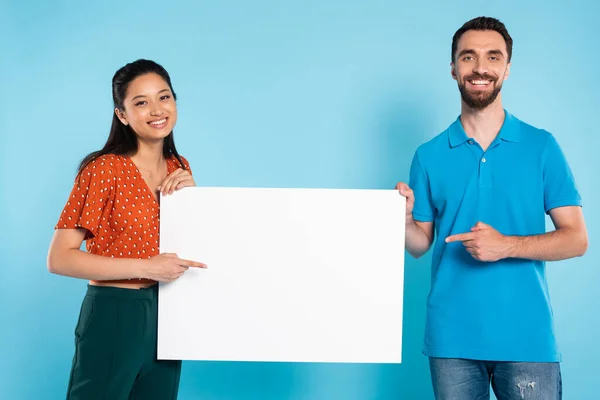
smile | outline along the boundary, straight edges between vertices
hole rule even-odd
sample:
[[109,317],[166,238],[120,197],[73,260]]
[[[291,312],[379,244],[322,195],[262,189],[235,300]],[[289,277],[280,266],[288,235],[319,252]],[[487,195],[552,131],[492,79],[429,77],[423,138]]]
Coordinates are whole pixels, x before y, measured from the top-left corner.
[[148,122],[148,124],[152,126],[152,127],[161,128],[165,126],[167,122],[168,118],[164,118],[162,119]]
[[485,86],[491,83],[491,81],[489,80],[471,80],[468,82],[475,86]]

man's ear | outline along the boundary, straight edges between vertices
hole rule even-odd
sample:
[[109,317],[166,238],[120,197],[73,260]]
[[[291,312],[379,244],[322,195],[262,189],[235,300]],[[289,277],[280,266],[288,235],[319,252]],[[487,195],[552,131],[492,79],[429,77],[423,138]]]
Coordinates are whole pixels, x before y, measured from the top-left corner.
[[509,62],[507,66],[507,68],[505,72],[504,77],[505,80],[508,79],[508,78],[510,74],[510,69],[512,64]]

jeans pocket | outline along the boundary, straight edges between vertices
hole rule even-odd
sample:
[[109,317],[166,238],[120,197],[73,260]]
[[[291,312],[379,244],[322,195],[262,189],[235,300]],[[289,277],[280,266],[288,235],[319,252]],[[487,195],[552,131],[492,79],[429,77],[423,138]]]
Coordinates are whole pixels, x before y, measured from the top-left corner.
[[88,328],[92,319],[94,313],[95,305],[95,297],[86,295],[82,303],[79,318],[76,326],[75,333],[76,340],[78,340],[84,335]]

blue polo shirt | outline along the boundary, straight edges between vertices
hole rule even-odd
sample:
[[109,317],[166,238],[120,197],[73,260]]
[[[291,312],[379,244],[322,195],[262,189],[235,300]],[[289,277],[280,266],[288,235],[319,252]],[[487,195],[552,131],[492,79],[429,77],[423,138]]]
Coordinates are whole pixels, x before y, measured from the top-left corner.
[[546,213],[557,207],[582,205],[571,170],[555,138],[549,133],[525,123],[505,112],[505,120],[498,135],[486,151],[466,135],[459,118],[446,130],[417,149],[412,163],[409,184],[415,193],[414,220],[434,222],[436,237],[432,258],[431,289],[428,298],[424,354],[432,357],[521,362],[554,362],[562,360],[554,336],[553,316],[543,262],[523,259],[506,259],[491,263],[477,261],[465,249],[461,242],[445,243],[444,239],[450,235],[467,232],[479,221],[489,224],[503,234],[523,236],[546,233]]

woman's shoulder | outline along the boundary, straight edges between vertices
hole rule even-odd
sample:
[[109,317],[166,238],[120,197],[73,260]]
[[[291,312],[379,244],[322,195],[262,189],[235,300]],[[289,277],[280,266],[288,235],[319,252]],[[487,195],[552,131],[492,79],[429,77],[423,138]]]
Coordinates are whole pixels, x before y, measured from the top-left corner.
[[180,155],[181,160],[184,165],[186,169],[190,169],[190,165],[189,162],[185,157]]
[[97,179],[110,181],[112,176],[115,178],[128,168],[128,158],[124,156],[110,153],[111,154],[104,154],[96,157],[87,163],[79,173],[79,177],[82,179],[88,178],[89,181],[93,181]]
[[98,156],[93,159],[85,166],[84,170],[89,169],[95,169],[102,168],[108,170],[118,171],[122,169],[123,166],[127,165],[127,157],[120,155],[110,153]]
[[181,155],[176,156],[174,155],[170,155],[172,156],[168,158],[168,160],[172,165],[172,166],[176,168],[174,169],[181,168],[181,164],[183,164],[185,170],[191,170],[189,162],[185,157]]

